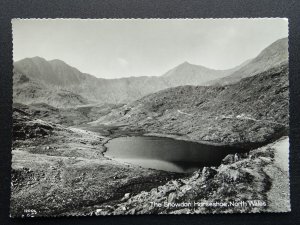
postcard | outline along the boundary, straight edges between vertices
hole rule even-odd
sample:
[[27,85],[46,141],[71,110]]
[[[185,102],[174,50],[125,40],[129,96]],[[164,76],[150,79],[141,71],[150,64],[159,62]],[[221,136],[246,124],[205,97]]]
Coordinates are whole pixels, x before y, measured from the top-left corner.
[[100,216],[115,215],[241,213],[290,212],[289,169],[289,107],[288,22],[285,18],[181,19],[25,19],[12,19],[13,43],[13,131],[10,217]]

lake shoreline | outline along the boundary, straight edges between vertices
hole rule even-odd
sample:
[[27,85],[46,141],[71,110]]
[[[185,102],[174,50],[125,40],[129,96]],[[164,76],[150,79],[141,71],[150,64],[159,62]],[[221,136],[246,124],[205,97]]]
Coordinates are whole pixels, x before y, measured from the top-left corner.
[[[131,196],[127,199],[119,201],[116,207],[109,204],[105,204],[92,212],[96,215],[124,215],[147,214],[176,214],[187,213],[191,214],[206,213],[235,213],[270,212],[270,208],[274,212],[283,212],[290,211],[290,206],[286,198],[288,194],[288,184],[282,190],[282,194],[274,196],[274,192],[278,189],[278,185],[280,180],[276,174],[281,173],[284,180],[288,180],[288,171],[282,171],[281,166],[276,164],[279,163],[278,152],[282,152],[283,156],[288,158],[288,152],[285,148],[289,138],[285,136],[272,143],[251,151],[249,155],[244,157],[238,157],[232,161],[228,160],[218,167],[206,167],[193,173],[185,178],[176,179],[168,182],[164,185],[154,188],[148,192],[142,192],[134,196]],[[240,199],[236,196],[242,190],[247,200],[255,199],[264,203],[264,206],[246,207],[241,210],[240,208],[217,208],[213,209],[209,207],[199,208],[195,208],[183,207],[175,209],[171,208],[158,208],[150,205],[152,204],[140,205],[140,198],[147,202],[154,201],[163,205],[165,201],[172,202],[178,202],[200,201],[204,199],[207,201],[230,201],[235,198]],[[280,208],[274,203],[283,200]],[[205,197],[205,193],[211,193],[211,196]],[[280,172],[272,173],[273,170]],[[226,188],[222,188],[225,184]]]
[[138,136],[148,136],[168,138],[176,140],[179,140],[191,142],[198,143],[211,146],[218,146],[238,148],[243,148],[249,150],[255,149],[263,146],[273,142],[284,136],[288,135],[289,130],[288,127],[283,127],[275,132],[270,136],[263,141],[249,142],[242,142],[237,140],[233,142],[218,142],[217,140],[213,141],[209,141],[193,138],[187,135],[183,134],[170,134],[162,130],[159,132],[152,132],[145,129],[141,129],[140,127],[127,124],[112,124],[108,126],[103,124],[99,124],[96,126],[88,126],[81,128],[96,132],[100,127],[100,130],[105,129],[104,135],[103,131],[99,133],[111,139],[120,137],[124,137],[129,136],[127,137]]
[[[193,174],[186,174],[166,172],[152,169],[147,169],[131,165],[125,165],[109,159],[105,158],[102,153],[107,150],[104,145],[112,138],[129,135],[146,134],[142,132],[133,129],[124,131],[124,127],[112,128],[112,131],[105,131],[107,135],[103,135],[96,130],[77,128],[70,128],[52,123],[35,120],[33,117],[20,114],[14,116],[15,124],[21,123],[23,127],[34,128],[31,132],[35,132],[35,127],[45,127],[45,125],[51,127],[52,131],[44,137],[31,138],[14,142],[13,158],[12,179],[14,185],[12,188],[12,208],[11,215],[14,217],[21,217],[23,208],[30,208],[39,207],[39,211],[36,217],[54,215],[59,216],[82,215],[88,215],[95,214],[95,210],[111,204],[115,207],[122,202],[123,197],[128,193],[132,193],[132,196],[147,192],[165,185],[169,182],[182,178],[189,179]],[[44,191],[49,189],[53,194],[47,195]],[[38,192],[39,186],[48,187]],[[22,161],[25,157],[29,163]],[[38,196],[30,194],[32,193],[39,193]],[[97,186],[97,192],[92,188]],[[61,189],[61,185],[64,185],[64,189]],[[73,189],[75,183],[77,188]],[[23,195],[19,195],[22,190]],[[31,146],[30,150],[27,146]]]
[[[24,138],[18,129],[14,129],[14,136],[17,140],[14,141],[12,153],[12,175],[11,216],[15,218],[18,217],[28,217],[24,210],[29,208],[37,211],[35,217],[52,216],[70,216],[74,211],[76,215],[88,212],[89,207],[113,201],[118,201],[122,199],[126,193],[138,194],[142,191],[146,191],[163,184],[170,180],[183,177],[183,174],[173,173],[155,170],[141,168],[133,165],[125,165],[102,156],[105,149],[104,145],[111,137],[103,136],[98,133],[87,130],[81,128],[69,127],[37,119],[33,116],[25,114],[16,111],[13,115],[15,126],[20,125],[25,128],[30,137]],[[36,132],[42,129],[48,128],[47,134]]]
[[191,173],[194,171],[204,167],[219,166],[224,158],[229,154],[245,154],[249,151],[246,149],[220,145],[210,145],[196,142],[177,139],[167,137],[143,135],[135,136],[122,136],[111,139],[104,144],[106,149],[104,156],[125,164],[130,164],[140,166],[144,168],[148,168],[170,172],[187,173]]

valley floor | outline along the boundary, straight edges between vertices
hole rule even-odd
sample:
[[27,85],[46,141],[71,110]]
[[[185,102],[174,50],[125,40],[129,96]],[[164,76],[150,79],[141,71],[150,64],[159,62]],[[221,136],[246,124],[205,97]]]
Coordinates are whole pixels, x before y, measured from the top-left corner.
[[109,139],[96,133],[75,128],[68,128],[51,123],[21,115],[14,114],[14,117],[21,117],[14,122],[16,127],[20,122],[26,129],[26,133],[31,135],[21,140],[22,130],[15,130],[13,135],[19,139],[14,141],[12,153],[12,181],[11,212],[11,217],[50,216],[71,215],[74,210],[76,215],[90,213],[85,210],[87,207],[121,198],[127,193],[131,193],[136,194],[143,190],[149,190],[152,188],[164,183],[168,180],[182,176],[177,174],[154,170],[146,169],[134,166],[122,164],[104,157],[102,153],[105,149],[104,144]]
[[[148,169],[121,163],[105,158],[103,154],[108,137],[102,136],[98,133],[77,128],[70,128],[33,118],[21,112],[14,112],[14,141],[12,153],[12,180],[11,217],[82,215],[140,214],[159,213],[215,213],[238,212],[282,212],[290,210],[289,199],[288,154],[288,137],[283,137],[275,142],[250,152],[246,157],[229,155],[218,168],[204,168],[189,175],[178,174]],[[256,200],[266,204],[266,206],[246,207],[159,207],[153,204],[200,202],[238,202]],[[110,138],[116,135],[109,129],[102,126],[102,133],[109,133]]]

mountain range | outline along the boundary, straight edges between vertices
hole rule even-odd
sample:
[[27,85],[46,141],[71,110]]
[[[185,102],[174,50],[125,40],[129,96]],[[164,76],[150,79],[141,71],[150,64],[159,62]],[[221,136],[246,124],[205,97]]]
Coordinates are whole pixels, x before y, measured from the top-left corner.
[[14,62],[14,102],[25,103],[23,104],[44,103],[57,107],[71,107],[77,105],[83,105],[93,103],[128,103],[147,95],[153,93],[169,88],[187,85],[220,86],[237,82],[242,79],[265,71],[271,68],[287,63],[288,59],[288,39],[284,38],[275,42],[266,48],[255,58],[247,61],[232,69],[226,70],[216,70],[204,67],[205,66],[195,65],[185,62],[172,69],[160,76],[147,77],[147,76],[110,79],[97,78],[94,76],[84,73],[60,60],[57,59],[48,61],[40,57],[26,58],[20,61]]
[[174,135],[186,137],[192,140],[203,141],[208,141],[214,143],[237,144],[235,143],[244,144],[249,147],[253,143],[264,143],[269,142],[283,135],[287,135],[289,117],[288,108],[288,64],[274,67],[268,70],[250,77],[244,78],[237,83],[221,86],[193,86],[189,85],[176,87],[163,90],[146,96],[140,99],[115,109],[108,114],[100,116],[99,119],[90,123],[94,127],[104,124],[111,126],[120,126],[124,129],[134,128],[145,133],[164,135]]

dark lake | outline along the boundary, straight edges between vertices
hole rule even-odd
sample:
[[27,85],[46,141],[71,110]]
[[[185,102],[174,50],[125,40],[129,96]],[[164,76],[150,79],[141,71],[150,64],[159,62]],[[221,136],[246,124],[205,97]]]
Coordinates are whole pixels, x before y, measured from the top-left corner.
[[121,137],[110,140],[106,145],[107,149],[105,156],[121,162],[139,165],[142,167],[174,172],[179,172],[184,173],[191,172],[205,166],[218,166],[226,155],[237,153],[247,152],[247,150],[242,148],[218,146],[209,145],[192,142],[160,137],[140,136],[136,136],[134,137]]

